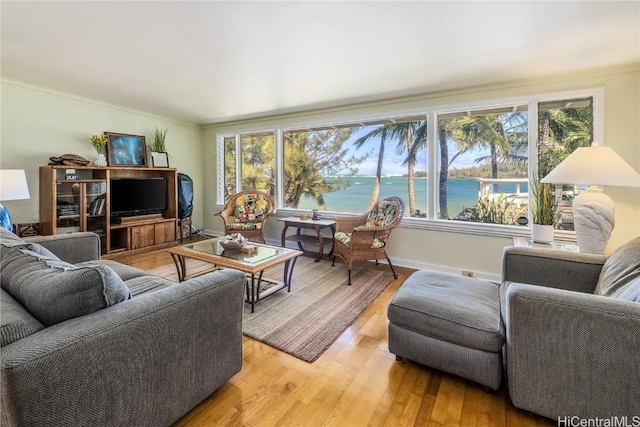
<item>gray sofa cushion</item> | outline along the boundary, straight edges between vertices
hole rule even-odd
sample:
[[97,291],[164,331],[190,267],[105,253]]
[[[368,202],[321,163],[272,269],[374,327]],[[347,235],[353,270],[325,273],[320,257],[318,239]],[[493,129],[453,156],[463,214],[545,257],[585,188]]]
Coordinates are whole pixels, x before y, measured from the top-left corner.
[[85,267],[79,268],[58,259],[45,255],[35,244],[27,244],[20,246],[6,247],[3,242],[0,258],[2,267],[1,286],[27,309],[34,317],[47,326],[72,318],[86,315],[130,298],[129,289],[113,270],[105,266]]
[[2,227],[0,227],[0,241],[3,245],[8,246],[13,246],[25,244],[25,242],[18,236]]
[[640,236],[623,245],[614,251],[608,258],[603,266],[598,282],[594,291],[595,295],[607,296],[631,301],[640,302]]
[[173,282],[161,277],[149,275],[133,278],[125,282],[125,283],[130,290],[132,297],[137,297],[144,294],[157,291],[177,284]]
[[33,334],[38,331],[44,329],[44,326],[39,322],[18,302],[5,291],[0,288],[0,346],[4,346]]
[[77,268],[78,267],[93,267],[101,265],[106,266],[110,268],[125,282],[133,278],[149,275],[146,271],[110,260],[94,260],[92,261],[87,261],[75,264]]

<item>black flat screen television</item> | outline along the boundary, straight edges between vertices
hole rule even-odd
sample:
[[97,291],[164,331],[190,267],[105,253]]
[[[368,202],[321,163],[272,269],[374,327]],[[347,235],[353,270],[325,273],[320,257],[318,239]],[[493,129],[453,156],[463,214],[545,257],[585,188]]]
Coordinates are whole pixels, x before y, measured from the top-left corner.
[[131,216],[159,212],[167,208],[167,182],[165,178],[125,178],[121,179],[111,179],[110,191],[111,213],[113,217]]

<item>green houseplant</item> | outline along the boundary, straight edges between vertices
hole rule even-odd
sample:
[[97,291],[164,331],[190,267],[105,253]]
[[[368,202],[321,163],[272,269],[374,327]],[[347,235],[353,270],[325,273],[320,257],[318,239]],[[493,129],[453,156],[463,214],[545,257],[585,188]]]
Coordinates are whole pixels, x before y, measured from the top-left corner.
[[153,167],[169,167],[168,158],[168,154],[166,151],[166,137],[168,130],[167,126],[166,128],[156,128],[154,132],[153,143],[149,146],[151,153],[151,158]]
[[153,142],[151,146],[151,151],[156,152],[166,152],[166,147],[165,143],[168,130],[168,128],[155,128]]
[[552,243],[554,235],[553,228],[555,220],[557,216],[557,204],[552,184],[540,182],[537,176],[533,181],[531,187],[531,196],[532,228],[532,239],[537,242],[546,243]]

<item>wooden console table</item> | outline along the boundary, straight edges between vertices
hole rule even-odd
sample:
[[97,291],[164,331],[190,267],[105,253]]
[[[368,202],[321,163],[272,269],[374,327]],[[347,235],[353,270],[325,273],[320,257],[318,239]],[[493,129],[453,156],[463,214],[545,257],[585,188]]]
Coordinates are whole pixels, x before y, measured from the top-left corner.
[[[284,225],[281,238],[281,244],[284,248],[287,240],[293,241],[297,242],[299,250],[304,251],[303,243],[317,244],[319,247],[315,262],[318,262],[324,254],[324,246],[325,242],[332,244],[331,250],[328,255],[331,256],[333,253],[333,245],[334,241],[333,236],[335,233],[335,220],[315,220],[309,219],[303,220],[298,217],[286,217],[284,218],[278,218],[278,221],[283,221]],[[315,230],[317,236],[301,234],[301,229],[310,229]],[[289,226],[298,228],[296,234],[287,236],[286,233]],[[331,237],[324,237],[321,230],[325,228],[329,228],[331,232]]]

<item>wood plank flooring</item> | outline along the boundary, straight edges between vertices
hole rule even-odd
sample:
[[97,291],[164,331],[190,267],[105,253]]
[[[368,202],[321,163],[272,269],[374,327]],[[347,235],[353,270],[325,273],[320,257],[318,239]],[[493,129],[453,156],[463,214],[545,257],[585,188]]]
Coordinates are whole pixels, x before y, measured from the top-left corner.
[[[503,426],[547,426],[556,425],[549,420],[515,408],[511,403],[505,385],[496,393],[486,393],[481,386],[461,378],[408,361],[399,364],[387,349],[387,306],[403,282],[414,270],[406,268],[396,268],[399,276],[334,344],[315,363],[309,364],[252,339],[243,336],[243,369],[228,382],[177,422],[176,427],[233,426],[263,427],[272,426]],[[170,256],[161,250],[146,253],[120,257],[118,261],[147,270],[173,263]],[[376,268],[388,268],[386,262]]]

